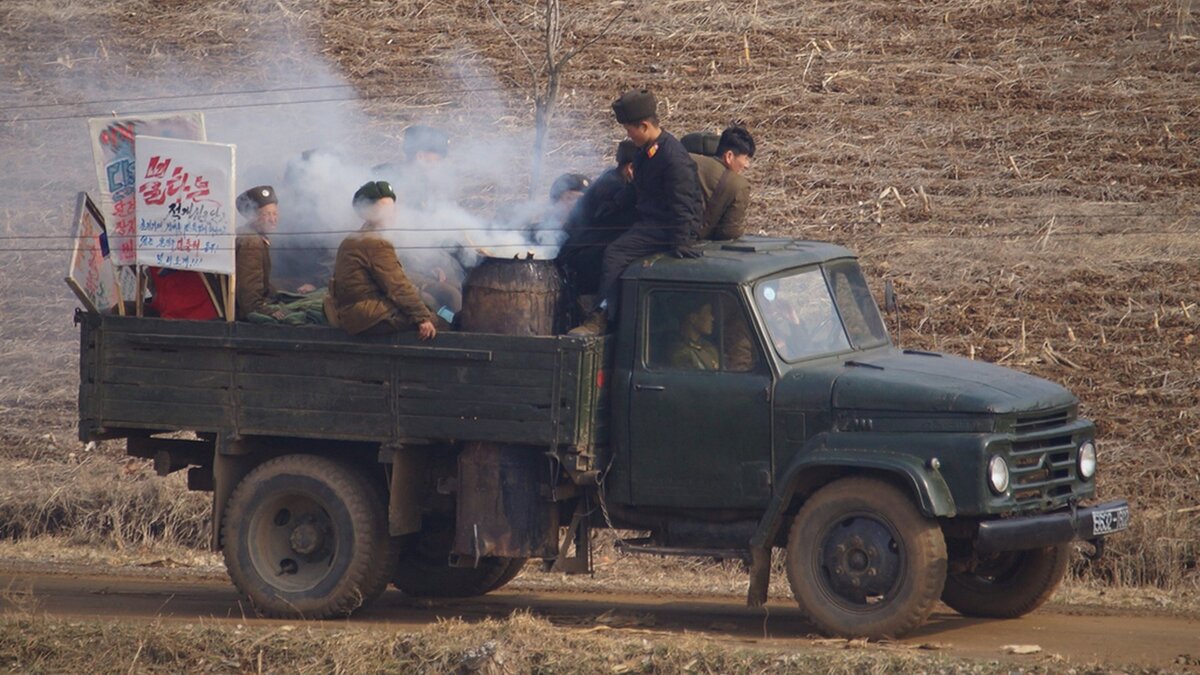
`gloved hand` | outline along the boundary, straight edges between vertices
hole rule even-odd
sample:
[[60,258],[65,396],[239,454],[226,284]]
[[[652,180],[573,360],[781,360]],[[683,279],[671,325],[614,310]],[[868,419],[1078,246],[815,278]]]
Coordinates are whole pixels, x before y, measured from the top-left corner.
[[680,245],[671,251],[671,254],[675,257],[681,259],[693,259],[703,257],[703,251],[691,245]]

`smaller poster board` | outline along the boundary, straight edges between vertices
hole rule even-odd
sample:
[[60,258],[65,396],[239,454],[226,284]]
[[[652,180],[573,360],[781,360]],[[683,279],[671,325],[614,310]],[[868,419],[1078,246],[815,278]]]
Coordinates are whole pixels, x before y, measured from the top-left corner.
[[122,296],[114,267],[111,262],[109,245],[105,220],[98,207],[86,192],[79,192],[73,223],[73,249],[67,275],[65,281],[88,311],[98,313],[114,306],[123,314]]

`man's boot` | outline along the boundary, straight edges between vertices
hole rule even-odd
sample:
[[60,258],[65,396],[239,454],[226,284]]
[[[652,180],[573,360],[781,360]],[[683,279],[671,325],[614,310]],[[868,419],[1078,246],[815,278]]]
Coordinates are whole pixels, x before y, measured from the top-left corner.
[[594,310],[583,323],[569,331],[568,335],[577,336],[596,336],[604,334],[607,328],[607,317],[604,310]]

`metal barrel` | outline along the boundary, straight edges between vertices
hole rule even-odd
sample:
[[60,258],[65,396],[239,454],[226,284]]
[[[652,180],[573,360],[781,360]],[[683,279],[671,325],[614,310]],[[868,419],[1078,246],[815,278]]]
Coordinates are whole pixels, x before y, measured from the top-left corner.
[[514,259],[489,257],[485,259],[467,275],[463,290],[463,305],[460,317],[462,331],[528,336],[554,335],[563,332],[563,284],[557,267],[552,260]]

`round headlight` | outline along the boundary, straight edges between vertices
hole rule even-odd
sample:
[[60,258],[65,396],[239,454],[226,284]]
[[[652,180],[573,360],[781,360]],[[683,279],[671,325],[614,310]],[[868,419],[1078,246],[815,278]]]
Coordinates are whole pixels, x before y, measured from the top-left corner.
[[1089,440],[1080,445],[1078,452],[1078,468],[1079,476],[1085,480],[1089,480],[1095,475],[1097,463],[1095,444]]
[[994,455],[990,460],[988,466],[989,480],[989,484],[992,490],[998,494],[1002,494],[1007,491],[1009,484],[1009,468],[1007,463],[1004,458],[998,455]]

